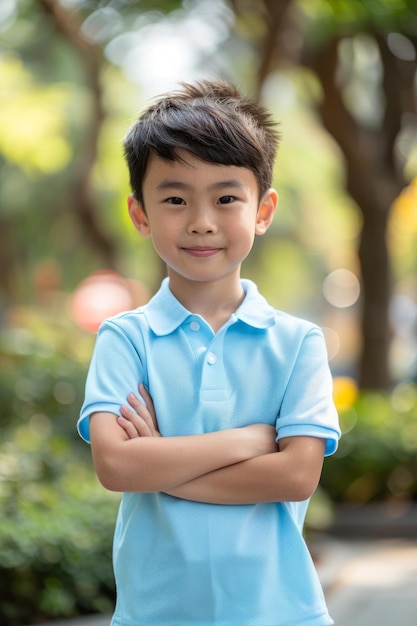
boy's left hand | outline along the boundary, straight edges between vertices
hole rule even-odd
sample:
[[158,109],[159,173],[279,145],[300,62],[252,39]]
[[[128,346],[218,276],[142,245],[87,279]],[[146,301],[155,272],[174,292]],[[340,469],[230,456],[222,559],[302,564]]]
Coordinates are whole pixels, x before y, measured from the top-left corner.
[[120,409],[120,415],[118,418],[118,422],[125,432],[130,440],[139,437],[161,437],[158,427],[156,415],[152,399],[143,384],[140,384],[138,388],[140,396],[145,400],[145,405],[132,392],[127,399],[130,406],[122,406]]

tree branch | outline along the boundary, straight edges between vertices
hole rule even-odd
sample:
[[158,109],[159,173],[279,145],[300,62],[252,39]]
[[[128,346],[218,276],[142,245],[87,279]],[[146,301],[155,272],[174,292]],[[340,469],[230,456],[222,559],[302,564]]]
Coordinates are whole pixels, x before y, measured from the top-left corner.
[[240,17],[250,25],[256,16],[256,22],[263,25],[261,33],[256,35],[254,46],[257,50],[258,66],[256,73],[255,97],[259,98],[264,81],[277,64],[290,57],[294,62],[292,51],[288,42],[294,40],[290,23],[291,11],[294,7],[294,0],[230,0],[236,16]]

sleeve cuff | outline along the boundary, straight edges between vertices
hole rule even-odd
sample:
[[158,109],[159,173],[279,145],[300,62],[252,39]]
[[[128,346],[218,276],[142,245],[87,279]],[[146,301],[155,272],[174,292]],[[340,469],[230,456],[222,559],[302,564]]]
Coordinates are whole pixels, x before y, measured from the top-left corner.
[[276,441],[278,442],[282,438],[298,436],[307,436],[320,438],[326,440],[325,457],[332,455],[336,452],[340,435],[339,431],[326,427],[322,427],[315,425],[288,425],[279,429]]

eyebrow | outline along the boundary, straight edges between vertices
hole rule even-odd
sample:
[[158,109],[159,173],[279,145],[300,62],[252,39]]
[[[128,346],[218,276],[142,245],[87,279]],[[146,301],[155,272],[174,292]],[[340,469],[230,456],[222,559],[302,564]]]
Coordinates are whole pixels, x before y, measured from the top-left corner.
[[[244,189],[243,183],[237,179],[228,179],[223,181],[219,181],[208,187],[208,191],[214,191],[218,190],[234,188],[239,189]],[[165,179],[158,184],[157,187],[158,190],[162,191],[170,189],[187,190],[192,189],[192,186],[177,180]]]

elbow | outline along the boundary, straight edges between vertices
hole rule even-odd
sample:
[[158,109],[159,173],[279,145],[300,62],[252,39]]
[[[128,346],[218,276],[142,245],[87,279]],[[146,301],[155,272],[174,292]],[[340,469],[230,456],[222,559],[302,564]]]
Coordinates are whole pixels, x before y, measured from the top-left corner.
[[307,500],[312,497],[316,490],[319,482],[319,478],[307,472],[302,472],[294,481],[293,485],[291,501],[297,502],[301,502]]
[[118,456],[112,451],[102,452],[95,454],[93,449],[93,462],[98,480],[103,487],[108,491],[121,493],[127,491],[132,491],[128,488],[129,476],[129,471],[126,475],[125,466],[118,461]]
[[133,468],[123,450],[121,455],[113,450],[108,453],[102,453],[95,458],[93,453],[94,464],[97,477],[100,483],[106,490],[119,493],[128,492],[148,493],[162,490],[155,480],[153,480],[145,468],[141,468],[137,466]]
[[116,480],[98,475],[98,478],[101,485],[107,490],[112,492],[121,493],[126,490],[123,489],[121,484]]
[[314,493],[315,493],[317,486],[314,488],[310,488],[307,486],[300,486],[298,490],[295,491],[295,496],[293,499],[294,502],[302,502],[307,500],[311,498]]
[[107,490],[113,492],[121,492],[125,491],[121,480],[116,471],[109,465],[101,461],[102,462],[95,463],[95,469],[97,477],[101,485]]

